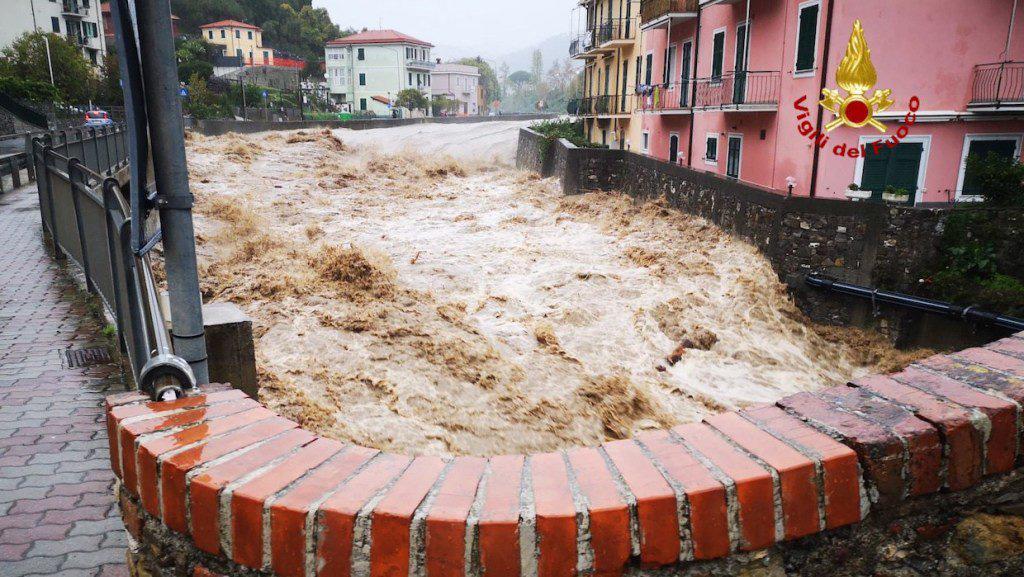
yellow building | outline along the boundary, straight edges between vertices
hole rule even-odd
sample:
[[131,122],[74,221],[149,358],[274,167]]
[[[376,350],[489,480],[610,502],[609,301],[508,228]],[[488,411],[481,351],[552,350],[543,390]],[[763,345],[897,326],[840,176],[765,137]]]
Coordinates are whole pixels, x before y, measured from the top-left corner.
[[240,57],[245,65],[258,66],[265,65],[270,66],[274,65],[274,49],[262,46],[262,29],[257,26],[234,20],[224,20],[200,26],[202,36],[206,41],[223,47],[223,57]]
[[580,32],[572,42],[571,53],[574,58],[585,61],[583,92],[578,114],[584,119],[584,127],[590,141],[621,149],[639,148],[640,121],[631,122],[635,99],[635,87],[640,84],[639,71],[642,65],[640,46],[640,0],[579,0],[583,11],[580,20]]

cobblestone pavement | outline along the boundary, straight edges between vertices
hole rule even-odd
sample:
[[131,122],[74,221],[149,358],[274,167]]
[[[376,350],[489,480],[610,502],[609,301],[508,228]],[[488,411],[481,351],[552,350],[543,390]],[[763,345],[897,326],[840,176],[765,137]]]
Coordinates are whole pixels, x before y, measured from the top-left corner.
[[112,363],[82,368],[68,368],[65,350],[102,345],[101,324],[90,315],[88,303],[59,265],[50,258],[42,242],[38,201],[34,187],[26,187],[0,195],[0,576],[93,577],[126,576],[125,558],[126,536],[112,493],[114,478],[110,469],[102,403],[106,394],[123,391],[119,368]]

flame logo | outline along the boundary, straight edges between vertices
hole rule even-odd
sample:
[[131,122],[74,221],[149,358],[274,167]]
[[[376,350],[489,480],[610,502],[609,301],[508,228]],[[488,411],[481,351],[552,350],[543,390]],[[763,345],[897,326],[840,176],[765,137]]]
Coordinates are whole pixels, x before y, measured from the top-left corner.
[[824,127],[827,133],[842,125],[857,128],[869,125],[884,133],[886,129],[885,125],[874,118],[874,115],[891,107],[894,103],[891,98],[892,90],[877,90],[870,99],[863,96],[877,84],[877,72],[871,60],[871,51],[868,46],[861,20],[856,20],[847,49],[836,75],[838,85],[849,94],[843,98],[839,90],[823,89],[820,105],[835,114],[836,118]]

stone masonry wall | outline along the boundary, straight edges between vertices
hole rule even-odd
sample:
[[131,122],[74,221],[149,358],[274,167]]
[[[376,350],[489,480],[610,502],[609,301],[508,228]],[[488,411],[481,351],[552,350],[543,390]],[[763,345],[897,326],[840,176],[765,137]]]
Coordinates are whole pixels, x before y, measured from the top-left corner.
[[793,395],[774,403],[708,417],[703,422],[639,434],[636,438],[555,453],[453,458],[394,455],[317,437],[237,391],[216,388],[178,401],[153,403],[135,392],[109,398],[106,405],[111,465],[118,478],[121,511],[132,540],[129,556],[138,575],[169,577],[224,575],[243,577],[386,576],[547,577],[645,575],[735,576],[900,575],[912,576],[1019,575],[1024,559],[1021,408],[1024,401],[1024,338],[1024,333],[980,348],[931,357],[893,375],[865,377],[849,385]]
[[562,179],[563,193],[572,194],[598,190],[620,190],[639,199],[648,200],[665,197],[671,205],[686,213],[701,216],[757,246],[769,260],[805,312],[815,321],[846,325],[873,326],[903,345],[947,347],[971,343],[984,343],[1007,334],[993,329],[981,329],[959,322],[890,307],[875,307],[863,300],[824,293],[805,287],[803,280],[808,273],[821,273],[846,282],[914,294],[934,262],[945,222],[954,211],[981,211],[1009,230],[1021,231],[1007,240],[1000,256],[1002,262],[1024,264],[1024,257],[1017,247],[1024,246],[1024,211],[980,208],[898,208],[872,203],[856,203],[834,199],[788,198],[773,191],[624,151],[597,149],[574,149],[567,152],[566,169],[551,172]]

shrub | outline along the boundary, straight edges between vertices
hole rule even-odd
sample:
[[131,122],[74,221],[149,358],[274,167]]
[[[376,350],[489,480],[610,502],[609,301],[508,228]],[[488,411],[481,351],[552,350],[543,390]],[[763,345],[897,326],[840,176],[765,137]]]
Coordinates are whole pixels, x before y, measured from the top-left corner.
[[986,156],[970,155],[967,160],[967,172],[972,175],[972,179],[981,191],[986,203],[993,206],[1004,207],[1024,207],[1024,165],[1016,160],[991,152]]

